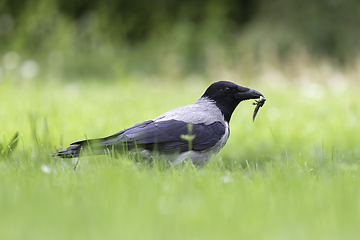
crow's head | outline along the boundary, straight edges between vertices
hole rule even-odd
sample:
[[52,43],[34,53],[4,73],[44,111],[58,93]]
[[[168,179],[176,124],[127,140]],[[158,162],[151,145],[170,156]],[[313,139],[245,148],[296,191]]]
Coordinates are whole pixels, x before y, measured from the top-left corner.
[[229,122],[232,114],[235,109],[240,102],[244,100],[257,99],[264,96],[259,92],[255,90],[240,86],[228,81],[220,81],[214,83],[210,85],[202,96],[202,98],[207,98],[215,102],[216,104],[222,112],[224,116],[225,120]]

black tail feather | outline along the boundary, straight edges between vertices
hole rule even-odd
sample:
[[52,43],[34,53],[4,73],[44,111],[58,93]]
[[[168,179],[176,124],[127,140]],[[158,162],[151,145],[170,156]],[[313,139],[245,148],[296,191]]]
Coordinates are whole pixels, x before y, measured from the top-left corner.
[[64,150],[59,151],[52,154],[53,158],[55,156],[58,156],[64,158],[70,158],[79,157],[81,149],[82,144],[75,144],[77,145],[73,145]]
[[93,139],[80,141],[72,143],[67,149],[56,152],[51,155],[54,156],[58,156],[62,158],[70,158],[79,157],[81,151],[84,150],[88,150],[90,149],[89,153],[92,154],[98,155],[99,154],[104,154],[104,149],[107,149],[111,147],[104,144],[104,138],[101,138],[97,139]]

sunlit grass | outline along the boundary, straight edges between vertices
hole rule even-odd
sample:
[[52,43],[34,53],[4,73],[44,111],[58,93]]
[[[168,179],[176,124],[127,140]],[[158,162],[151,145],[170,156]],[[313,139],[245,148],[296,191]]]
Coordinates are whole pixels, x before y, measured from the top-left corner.
[[104,137],[140,122],[151,119],[168,110],[195,102],[210,83],[199,83],[133,82],[120,80],[112,83],[86,83],[82,82],[63,84],[54,82],[15,84],[3,81],[0,86],[0,120],[2,143],[8,143],[17,130],[22,136],[12,154],[0,159],[0,239],[217,239],[354,239],[359,235],[360,207],[359,164],[360,156],[358,120],[360,116],[359,104],[356,98],[359,89],[348,84],[339,92],[325,84],[299,84],[279,86],[270,82],[246,82],[246,86],[261,91],[268,99],[253,124],[251,119],[254,106],[249,101],[241,103],[233,115],[230,124],[231,132],[227,146],[203,169],[198,171],[188,164],[178,169],[164,169],[161,164],[145,165],[126,157],[114,158],[107,156],[85,157],[81,158],[75,171],[73,160],[52,158],[51,153],[58,147],[66,147],[72,142],[88,138]]

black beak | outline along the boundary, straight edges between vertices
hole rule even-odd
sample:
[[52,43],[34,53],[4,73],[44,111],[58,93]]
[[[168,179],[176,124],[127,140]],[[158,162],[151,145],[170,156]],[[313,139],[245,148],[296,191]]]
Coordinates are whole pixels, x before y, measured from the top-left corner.
[[255,90],[247,88],[242,87],[238,89],[240,90],[239,91],[235,96],[236,98],[242,101],[245,100],[253,99],[257,99],[261,97],[265,97],[261,93]]

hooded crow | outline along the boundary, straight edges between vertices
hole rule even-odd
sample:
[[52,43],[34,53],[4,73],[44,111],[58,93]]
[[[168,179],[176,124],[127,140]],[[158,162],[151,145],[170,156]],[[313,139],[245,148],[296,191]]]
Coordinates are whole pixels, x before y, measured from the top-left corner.
[[53,156],[58,156],[64,158],[69,158],[78,157],[82,149],[90,149],[91,154],[103,154],[110,153],[114,150],[118,152],[133,152],[138,154],[142,157],[151,158],[158,156],[165,158],[171,165],[175,166],[187,159],[191,159],[194,165],[201,167],[205,166],[209,161],[211,157],[215,155],[223,148],[229,137],[229,122],[233,112],[237,106],[241,101],[260,98],[260,100],[255,102],[256,106],[253,116],[255,118],[257,111],[264,103],[266,99],[260,92],[225,81],[219,81],[210,85],[198,101],[193,104],[175,109],[165,113],[152,120],[147,121],[138,124],[107,137],[98,139],[85,140],[72,143],[67,149],[53,153]]

